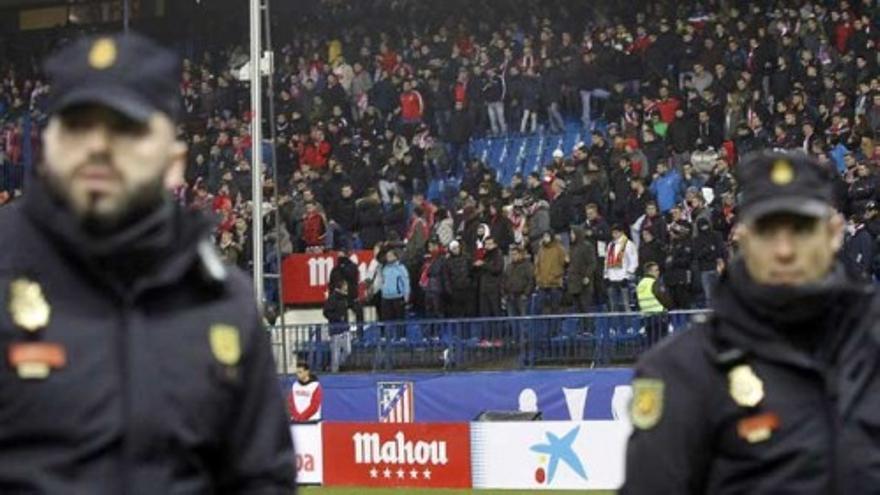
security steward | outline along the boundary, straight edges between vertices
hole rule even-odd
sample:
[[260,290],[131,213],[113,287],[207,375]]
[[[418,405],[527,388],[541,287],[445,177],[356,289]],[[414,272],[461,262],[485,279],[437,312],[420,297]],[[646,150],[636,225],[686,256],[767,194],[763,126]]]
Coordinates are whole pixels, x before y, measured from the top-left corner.
[[667,308],[672,306],[672,299],[666,292],[660,279],[660,270],[657,262],[649,262],[644,265],[644,275],[636,287],[636,291],[639,310],[642,314],[644,328],[646,328],[648,336],[648,342],[651,346],[667,335],[669,320],[666,313]]
[[880,380],[878,376],[880,313],[872,288],[853,281],[835,260],[843,238],[844,219],[831,208],[832,184],[824,169],[803,154],[766,153],[747,158],[738,170],[742,192],[740,224],[736,228],[741,253],[721,279],[712,307],[714,316],[697,321],[691,328],[668,338],[639,360],[633,385],[631,417],[634,428],[628,446],[623,494],[790,494],[880,494]]
[[212,222],[178,207],[164,191],[181,177],[186,148],[175,136],[180,70],[176,57],[141,36],[123,35],[79,40],[48,59],[45,69],[52,82],[49,120],[42,135],[44,158],[29,179],[23,200],[0,210],[0,416],[0,494],[292,494],[294,487],[294,460],[285,411],[266,335],[247,278],[223,265],[210,241]]

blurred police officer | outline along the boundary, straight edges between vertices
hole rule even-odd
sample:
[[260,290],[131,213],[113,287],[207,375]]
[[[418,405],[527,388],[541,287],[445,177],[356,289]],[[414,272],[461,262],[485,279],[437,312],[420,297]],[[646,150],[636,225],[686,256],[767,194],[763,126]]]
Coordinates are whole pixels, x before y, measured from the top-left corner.
[[832,185],[824,170],[804,155],[769,153],[747,159],[739,168],[742,187],[741,219],[736,231],[742,254],[722,277],[712,302],[714,315],[663,342],[639,361],[634,382],[631,415],[634,428],[627,451],[627,479],[622,494],[847,494],[880,493],[880,385],[878,378],[878,312],[872,288],[852,281],[835,259],[842,242],[844,221],[831,207]]
[[163,191],[181,175],[186,148],[176,137],[179,68],[175,57],[142,37],[131,35],[79,40],[48,60],[45,70],[52,80],[51,114],[43,136],[44,159],[31,178],[23,201],[0,211],[0,343],[4,357],[0,370],[0,493],[83,494],[151,494],[191,493],[288,494],[293,490],[292,446],[269,347],[250,288],[242,274],[226,269],[209,241],[213,226],[198,215],[183,212]]

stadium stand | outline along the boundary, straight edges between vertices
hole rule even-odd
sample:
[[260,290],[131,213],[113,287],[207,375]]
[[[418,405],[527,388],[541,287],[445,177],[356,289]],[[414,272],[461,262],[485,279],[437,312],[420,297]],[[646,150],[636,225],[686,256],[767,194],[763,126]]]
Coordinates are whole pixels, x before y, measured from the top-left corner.
[[[800,2],[797,7],[719,2],[625,2],[590,6],[576,1],[380,1],[339,2],[311,0],[285,3],[274,9],[276,120],[261,123],[278,137],[264,146],[264,157],[278,159],[278,181],[265,170],[265,192],[279,191],[280,227],[267,216],[267,243],[280,236],[281,254],[375,249],[381,264],[387,251],[396,250],[411,283],[405,314],[413,322],[359,324],[352,359],[369,359],[361,367],[399,366],[399,359],[450,367],[462,365],[481,353],[513,359],[526,366],[563,360],[565,355],[602,363],[636,351],[646,342],[645,333],[607,329],[584,331],[569,319],[554,324],[539,348],[475,320],[476,332],[464,337],[462,324],[430,319],[523,317],[638,309],[636,289],[646,262],[658,262],[665,309],[679,311],[703,307],[720,272],[736,248],[731,229],[736,219],[736,164],[747,153],[767,148],[801,150],[837,172],[838,208],[850,222],[842,257],[853,273],[872,280],[876,275],[880,100],[877,41],[880,18],[875,1]],[[174,44],[185,60],[180,98],[186,115],[180,130],[191,146],[186,185],[175,194],[187,207],[211,211],[218,216],[217,244],[227,263],[251,268],[248,86],[234,76],[245,60],[243,17],[230,2],[204,2],[206,25],[184,28],[188,40],[168,37],[182,26],[153,20],[139,27]],[[71,26],[31,35],[28,48],[0,42],[0,205],[20,195],[26,170],[38,160],[47,86],[33,62],[49,48],[87,28]],[[302,349],[319,368],[328,346],[316,326],[294,331],[310,336]],[[376,275],[352,307],[381,302]],[[280,260],[268,249],[267,271],[280,272]]]

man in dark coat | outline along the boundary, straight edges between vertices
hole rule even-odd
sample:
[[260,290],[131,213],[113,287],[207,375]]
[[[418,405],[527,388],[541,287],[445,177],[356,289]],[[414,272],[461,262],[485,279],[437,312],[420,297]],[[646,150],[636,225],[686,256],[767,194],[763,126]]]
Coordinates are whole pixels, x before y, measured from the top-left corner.
[[164,191],[168,184],[181,184],[187,146],[177,139],[175,118],[179,115],[179,63],[174,55],[143,37],[132,34],[79,39],[49,59],[44,70],[52,81],[49,117],[43,136],[43,160],[32,170],[23,199],[0,210],[0,232],[15,234],[0,237],[0,300],[3,313],[0,335],[5,360],[0,369],[0,493],[293,493],[294,459],[288,422],[266,331],[249,282],[240,271],[224,265],[211,241],[212,223],[197,213],[186,211]]
[[871,232],[866,223],[866,212],[872,212],[877,209],[873,202],[869,202],[866,206],[864,211],[860,213],[851,227],[850,232],[846,235],[841,255],[841,259],[851,275],[863,281],[870,282],[874,280],[874,265],[877,249],[877,239]]
[[451,282],[450,298],[448,312],[450,317],[461,318],[475,316],[476,308],[475,300],[476,296],[475,285],[472,274],[472,262],[468,255],[463,253],[460,242],[456,240],[451,242],[449,248],[449,256],[446,261],[444,268],[448,273],[447,277]]
[[529,307],[529,299],[535,288],[534,266],[530,260],[527,252],[524,248],[514,247],[511,251],[511,262],[505,269],[503,284],[503,291],[506,303],[508,316],[527,316]]
[[593,306],[594,288],[593,280],[599,267],[599,263],[595,245],[585,235],[584,231],[581,227],[573,226],[570,233],[570,240],[569,261],[566,272],[567,284],[566,291],[573,301],[575,313],[588,313]]
[[450,176],[454,177],[458,177],[462,171],[464,166],[469,161],[469,143],[473,130],[473,120],[471,114],[464,107],[463,102],[457,102],[451,116],[449,127],[448,140],[450,148],[449,159],[451,161]]
[[742,257],[734,260],[720,281],[712,302],[713,316],[697,320],[692,328],[676,333],[642,357],[637,365],[630,413],[634,429],[627,448],[626,478],[621,495],[668,493],[682,494],[785,493],[852,495],[871,494],[880,483],[880,445],[875,428],[880,400],[880,336],[876,331],[879,301],[873,288],[853,282],[835,260],[843,235],[843,219],[833,211],[829,173],[801,154],[764,153],[737,166],[743,193],[738,239]]
[[725,265],[727,257],[725,243],[720,233],[712,229],[710,221],[705,218],[698,218],[696,224],[696,235],[693,242],[694,256],[697,271],[700,277],[700,283],[707,306],[711,303],[712,290],[717,282],[718,275]]
[[862,161],[857,164],[855,170],[855,179],[849,187],[847,196],[848,202],[847,204],[848,210],[851,214],[859,214],[864,210],[867,203],[876,199],[878,194],[878,188],[880,184],[875,173],[871,171],[866,162]]
[[490,229],[490,235],[496,242],[502,253],[507,253],[511,244],[513,243],[514,239],[513,227],[508,217],[503,213],[500,203],[496,202],[491,202],[485,220]]
[[447,302],[451,285],[450,273],[445,267],[447,258],[437,239],[433,238],[428,241],[428,247],[419,281],[424,292],[426,316],[430,318],[443,318],[448,316]]
[[658,267],[665,264],[667,256],[667,246],[656,238],[652,231],[644,228],[641,232],[641,243],[639,244],[638,257],[640,263],[639,276],[645,276],[641,272],[646,264],[650,262],[656,263]]
[[564,132],[564,122],[560,110],[560,106],[562,99],[562,92],[563,76],[560,69],[555,66],[552,59],[546,59],[543,73],[541,79],[541,98],[542,104],[546,111],[551,132],[556,133]]
[[356,227],[357,213],[357,207],[355,198],[353,196],[353,187],[349,184],[345,184],[340,187],[338,196],[332,202],[329,209],[330,217],[331,221],[330,226],[334,234],[332,249],[342,249],[351,244],[351,240]]
[[504,264],[502,255],[494,239],[488,236],[485,241],[485,253],[482,259],[477,259],[473,264],[478,284],[479,298],[479,316],[486,317],[501,316],[501,282]]
[[385,230],[383,220],[383,211],[378,192],[373,188],[369,188],[365,197],[357,201],[356,224],[356,229],[363,249],[372,249],[377,244],[381,242],[385,239]]
[[355,313],[357,322],[362,323],[364,319],[359,293],[360,272],[357,264],[351,259],[354,253],[350,246],[347,246],[339,256],[336,265],[331,271],[329,279],[329,287],[336,287],[341,280],[346,280],[348,289],[347,292],[349,306]]
[[349,317],[348,313],[349,309],[357,309],[353,306],[350,286],[346,278],[339,277],[330,286],[331,290],[323,308],[323,315],[328,321],[330,341],[331,358],[330,371],[337,373],[351,351],[349,324],[348,326]]
[[674,303],[672,309],[689,309],[692,301],[692,294],[693,274],[692,270],[693,256],[693,245],[691,237],[692,228],[688,222],[677,222],[670,225],[670,242],[665,267],[665,281]]
[[564,181],[559,180],[557,183],[561,190],[557,197],[550,203],[549,216],[550,214],[550,226],[552,231],[557,234],[563,234],[563,237],[567,236],[571,220],[574,215],[573,206],[573,199],[572,195]]

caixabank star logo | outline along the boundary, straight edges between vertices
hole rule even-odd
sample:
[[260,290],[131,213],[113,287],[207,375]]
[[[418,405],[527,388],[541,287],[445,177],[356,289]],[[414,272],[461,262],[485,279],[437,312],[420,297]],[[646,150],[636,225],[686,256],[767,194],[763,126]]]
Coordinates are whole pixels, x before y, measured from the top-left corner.
[[529,449],[538,454],[538,466],[535,471],[535,481],[551,487],[561,462],[582,479],[587,481],[587,473],[580,458],[574,451],[573,445],[580,431],[580,426],[577,426],[560,438],[551,432],[545,432],[546,442],[533,445]]

